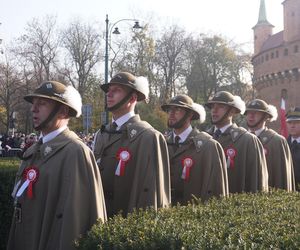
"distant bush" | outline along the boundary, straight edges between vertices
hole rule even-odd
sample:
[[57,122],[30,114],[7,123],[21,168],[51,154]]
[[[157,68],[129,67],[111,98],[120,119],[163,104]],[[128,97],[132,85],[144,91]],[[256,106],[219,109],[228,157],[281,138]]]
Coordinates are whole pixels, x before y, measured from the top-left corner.
[[229,198],[220,200],[214,199],[205,204],[195,201],[187,206],[178,206],[167,209],[162,209],[157,212],[151,209],[144,211],[140,210],[130,214],[126,219],[116,215],[106,223],[97,223],[86,236],[79,239],[76,243],[78,249],[92,250],[101,249],[181,249],[300,249],[300,193],[290,193],[283,191],[272,191],[267,194],[245,194],[233,195]]
[[13,210],[13,200],[11,195],[13,188],[15,177],[20,161],[19,159],[11,158],[0,158],[0,240],[0,249],[6,249],[6,245],[12,218]]

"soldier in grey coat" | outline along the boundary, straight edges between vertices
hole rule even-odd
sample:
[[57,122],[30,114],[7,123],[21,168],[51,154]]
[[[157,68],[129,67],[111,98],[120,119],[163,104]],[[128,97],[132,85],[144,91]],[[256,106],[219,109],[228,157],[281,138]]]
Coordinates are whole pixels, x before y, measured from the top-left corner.
[[237,126],[233,121],[234,116],[245,111],[245,104],[239,96],[235,96],[226,91],[221,91],[216,93],[213,97],[209,99],[206,105],[211,111],[211,118],[213,126],[208,132],[222,145],[226,157],[229,188],[230,193],[252,192],[263,191],[268,191],[268,174],[265,155],[264,154],[263,146],[257,137],[250,133],[245,129]]
[[98,219],[106,220],[104,197],[99,171],[93,153],[81,140],[76,134],[68,129],[69,117],[79,117],[81,113],[81,98],[77,90],[71,86],[66,86],[60,82],[48,81],[43,83],[31,94],[23,98],[32,104],[31,110],[35,130],[40,131],[42,136],[38,142],[34,144],[24,152],[22,163],[17,173],[15,185],[12,195],[14,199],[14,214],[7,249],[12,250],[54,250],[68,250],[75,249],[74,240],[88,231]]
[[168,127],[173,130],[167,137],[170,161],[171,175],[172,204],[176,205],[178,203],[185,205],[191,200],[193,196],[200,198],[204,201],[208,200],[211,196],[220,197],[228,196],[228,183],[225,157],[221,145],[205,132],[201,132],[195,128],[192,128],[191,121],[195,120],[201,123],[205,121],[206,113],[203,107],[195,102],[187,95],[178,95],[173,98],[167,103],[162,105],[162,109],[168,113]]
[[115,75],[108,84],[101,85],[102,90],[106,93],[108,110],[112,113],[113,119],[112,123],[107,125],[97,132],[94,145],[94,152],[101,174],[105,196],[108,216],[111,217],[116,214],[120,213],[124,216],[136,209],[150,207],[156,208],[169,206],[171,201],[170,194],[170,175],[167,145],[164,136],[153,128],[150,124],[140,119],[139,115],[134,113],[134,109],[138,101],[142,101],[148,98],[149,88],[147,79],[143,77],[137,77],[127,72],[122,72]]
[[295,191],[295,186],[293,164],[291,153],[287,142],[285,138],[266,126],[266,122],[269,121],[271,122],[276,120],[278,115],[276,107],[272,105],[269,105],[264,101],[260,99],[254,99],[248,103],[245,113],[247,121],[247,125],[250,132],[255,134],[259,139],[263,145],[266,158],[267,162],[269,181],[269,186],[271,187],[284,189],[288,191]]

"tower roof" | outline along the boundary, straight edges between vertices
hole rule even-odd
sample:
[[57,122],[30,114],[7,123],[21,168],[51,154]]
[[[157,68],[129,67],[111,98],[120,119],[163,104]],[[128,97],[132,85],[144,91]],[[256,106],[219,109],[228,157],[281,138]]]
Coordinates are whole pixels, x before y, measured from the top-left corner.
[[258,21],[256,25],[256,26],[261,25],[269,25],[273,26],[272,24],[268,22],[267,17],[265,4],[265,0],[260,0],[260,5],[259,12]]

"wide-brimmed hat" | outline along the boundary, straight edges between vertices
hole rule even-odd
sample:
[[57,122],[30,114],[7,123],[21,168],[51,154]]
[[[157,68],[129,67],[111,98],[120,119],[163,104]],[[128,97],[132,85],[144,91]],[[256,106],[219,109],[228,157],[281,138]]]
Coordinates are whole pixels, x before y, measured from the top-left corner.
[[245,102],[239,97],[241,96],[234,95],[227,91],[218,91],[213,97],[209,99],[205,105],[206,106],[210,109],[211,109],[212,104],[217,103],[223,104],[236,108],[237,112],[235,113],[239,113],[243,114],[245,111]]
[[67,86],[59,82],[55,81],[46,81],[41,84],[32,94],[29,94],[24,97],[25,100],[31,103],[33,102],[33,98],[35,97],[39,97],[53,100],[63,104],[71,108],[70,109],[69,115],[72,117],[79,117],[81,114],[82,102],[81,97],[78,91],[73,87],[69,85]]
[[191,97],[183,94],[182,95],[178,95],[174,97],[167,103],[162,105],[161,107],[163,111],[167,112],[169,108],[174,107],[178,107],[186,109],[193,111],[193,113],[192,120],[196,120],[199,119],[201,123],[205,121],[206,114],[205,110],[202,105],[195,103],[194,102]]
[[246,108],[245,115],[247,114],[247,111],[257,111],[262,112],[268,114],[269,117],[271,122],[276,120],[278,116],[277,108],[275,106],[267,104],[266,102],[260,99],[254,99],[248,103]]
[[113,84],[118,84],[123,85],[135,90],[137,93],[137,97],[138,95],[137,101],[147,100],[149,97],[149,84],[147,78],[146,78],[142,76],[137,77],[130,73],[126,72],[121,72],[117,74],[108,82],[110,83],[103,84],[101,85],[101,89],[105,92],[107,92],[110,85]]

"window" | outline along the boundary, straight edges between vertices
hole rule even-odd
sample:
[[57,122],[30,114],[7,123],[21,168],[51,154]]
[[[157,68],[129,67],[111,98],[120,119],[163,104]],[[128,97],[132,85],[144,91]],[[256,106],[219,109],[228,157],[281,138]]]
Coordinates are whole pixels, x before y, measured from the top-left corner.
[[272,52],[271,55],[271,59],[275,58],[274,57],[274,52]]
[[279,52],[277,50],[276,52],[276,58],[280,57],[279,56]]
[[298,53],[298,45],[295,45],[294,48],[294,53]]
[[288,56],[288,49],[286,47],[284,50],[284,56]]

